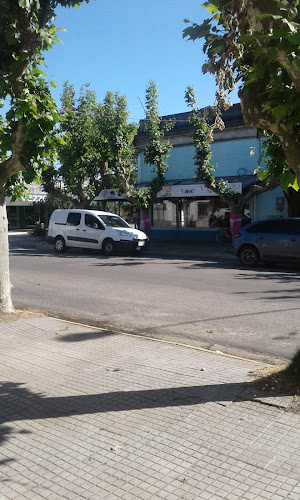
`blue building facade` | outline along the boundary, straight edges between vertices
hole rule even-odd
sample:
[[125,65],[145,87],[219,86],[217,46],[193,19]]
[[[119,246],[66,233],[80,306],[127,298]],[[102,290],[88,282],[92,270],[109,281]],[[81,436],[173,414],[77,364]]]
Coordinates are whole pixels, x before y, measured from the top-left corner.
[[[167,134],[173,146],[167,161],[169,166],[165,176],[166,182],[158,197],[157,202],[153,204],[151,216],[152,238],[176,240],[215,240],[215,231],[227,225],[230,213],[228,208],[219,197],[207,189],[196,179],[195,174],[193,138],[193,129],[189,121],[189,112],[171,116],[176,120],[175,127]],[[247,128],[243,121],[240,105],[235,103],[222,117],[226,128],[222,131],[215,131],[212,146],[212,163],[215,167],[216,178],[222,178],[228,181],[233,190],[242,193],[257,181],[254,171],[258,166],[261,153],[261,140],[256,129]],[[281,215],[287,215],[287,204],[282,189],[278,188],[251,198],[244,214],[245,221]],[[147,187],[154,175],[152,167],[144,163],[143,150],[147,142],[143,129],[142,119],[135,142],[138,153],[138,187]],[[169,119],[170,115],[162,118]]]

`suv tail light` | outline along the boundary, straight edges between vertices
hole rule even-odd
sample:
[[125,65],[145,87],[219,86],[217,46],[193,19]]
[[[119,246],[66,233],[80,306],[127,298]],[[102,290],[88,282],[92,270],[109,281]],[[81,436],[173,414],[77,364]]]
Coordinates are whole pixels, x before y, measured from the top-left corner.
[[235,238],[239,238],[241,235],[241,233],[239,232],[235,233],[234,236]]

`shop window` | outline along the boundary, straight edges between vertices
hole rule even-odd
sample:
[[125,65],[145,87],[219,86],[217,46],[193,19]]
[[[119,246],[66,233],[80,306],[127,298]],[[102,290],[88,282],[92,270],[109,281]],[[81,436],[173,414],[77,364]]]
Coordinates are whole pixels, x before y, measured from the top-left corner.
[[24,207],[25,227],[32,227],[39,221],[40,217],[40,213],[39,206],[37,205],[34,205],[30,206],[26,206]]
[[153,227],[162,227],[160,228],[176,227],[176,203],[168,200],[164,200],[153,204],[153,212],[152,223]]
[[194,200],[183,200],[181,207],[181,214],[180,218],[182,227],[189,227],[209,229],[215,229],[228,226],[230,214],[228,207],[217,197]]
[[17,212],[17,207],[13,206],[7,206],[7,210],[8,226],[10,228],[14,228],[18,227]]

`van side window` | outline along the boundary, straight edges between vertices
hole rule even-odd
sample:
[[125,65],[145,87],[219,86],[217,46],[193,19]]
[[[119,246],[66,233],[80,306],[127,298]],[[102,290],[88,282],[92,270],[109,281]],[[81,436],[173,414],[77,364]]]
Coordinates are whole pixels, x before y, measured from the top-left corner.
[[85,214],[85,225],[88,227],[98,229],[104,229],[102,225],[98,219],[92,215],[88,214]]
[[66,225],[73,226],[78,226],[80,223],[81,218],[81,214],[79,213],[75,213],[69,212],[67,220]]

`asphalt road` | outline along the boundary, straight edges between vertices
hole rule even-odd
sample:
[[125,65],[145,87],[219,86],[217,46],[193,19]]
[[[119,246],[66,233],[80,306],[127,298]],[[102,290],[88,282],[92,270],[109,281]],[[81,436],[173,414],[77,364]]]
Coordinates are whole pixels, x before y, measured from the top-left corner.
[[13,300],[16,307],[43,311],[53,315],[136,333],[234,353],[259,353],[284,359],[290,357],[300,345],[300,311],[299,307],[300,285],[300,269],[267,268],[243,269],[237,264],[187,260],[122,256],[107,258],[101,255],[71,251],[62,255],[43,249],[12,249],[10,259]]

